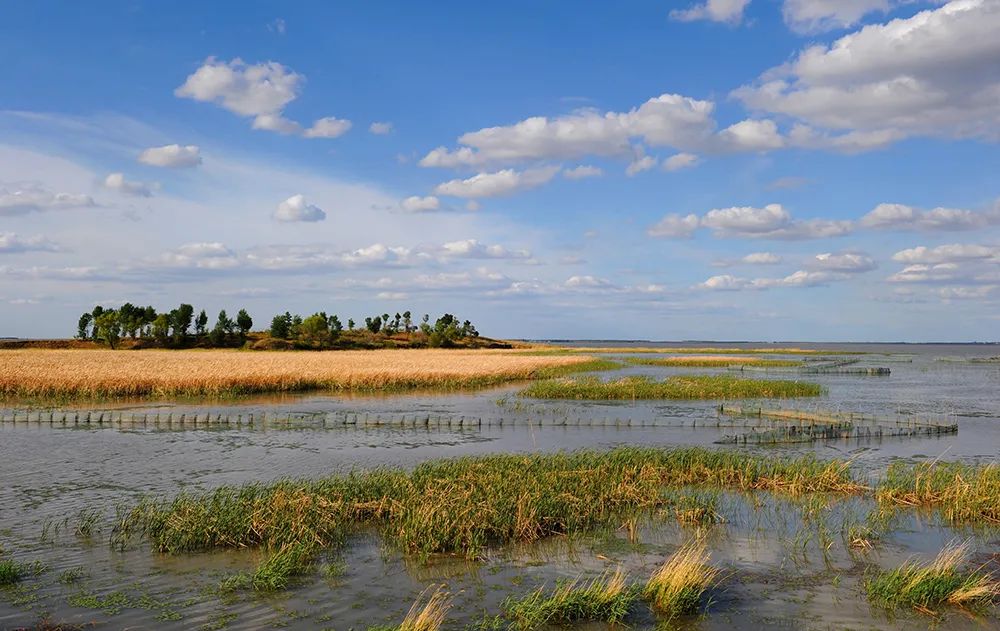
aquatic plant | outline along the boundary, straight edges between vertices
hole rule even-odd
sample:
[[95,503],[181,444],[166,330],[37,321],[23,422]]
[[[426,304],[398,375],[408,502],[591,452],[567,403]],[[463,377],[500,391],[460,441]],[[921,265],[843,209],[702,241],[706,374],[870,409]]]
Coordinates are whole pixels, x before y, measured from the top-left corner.
[[21,581],[27,573],[23,565],[16,562],[10,559],[0,559],[0,585],[10,585]]
[[527,631],[551,624],[581,621],[601,621],[609,623],[618,623],[624,620],[638,596],[638,590],[627,584],[627,575],[619,568],[613,572],[606,573],[589,581],[578,579],[560,584],[551,593],[542,587],[521,598],[508,598],[501,606],[505,614],[511,621],[511,627],[519,631]]
[[798,367],[803,365],[802,361],[767,358],[748,356],[706,355],[708,356],[684,356],[659,358],[630,357],[626,359],[629,364],[671,367],[720,367],[739,366],[780,367]]
[[446,388],[470,388],[609,367],[615,363],[578,355],[556,356],[533,356],[506,350],[447,350],[437,349],[350,351],[306,353],[253,353],[230,350],[147,350],[125,353],[102,350],[61,350],[15,349],[0,353],[0,397],[37,398],[100,398],[193,395],[227,396],[267,392],[302,391],[316,389],[371,391],[387,391],[429,387]]
[[865,582],[865,588],[868,599],[875,604],[886,607],[908,606],[927,611],[932,611],[944,605],[975,607],[990,604],[1000,598],[1000,583],[991,575],[979,570],[963,571],[958,568],[966,562],[968,554],[967,545],[947,546],[929,563],[908,562],[896,569],[879,571],[869,577]]
[[687,487],[701,487],[749,491],[858,493],[865,488],[850,475],[846,461],[821,461],[811,457],[790,459],[766,458],[737,452],[695,448],[661,449],[622,447],[611,451],[469,457],[421,463],[411,471],[384,469],[334,476],[313,481],[291,480],[216,489],[210,492],[181,494],[169,501],[146,498],[122,514],[113,536],[122,544],[134,535],[145,534],[159,551],[176,553],[222,547],[261,547],[276,550],[285,545],[307,542],[319,547],[335,546],[356,529],[375,525],[389,542],[408,552],[425,555],[437,552],[456,552],[476,557],[486,546],[585,531],[615,523],[625,516],[673,505],[674,498],[663,490]]
[[723,518],[717,510],[718,498],[717,494],[686,494],[677,497],[674,503],[673,512],[677,520],[682,524],[703,526],[721,522]]
[[785,380],[745,379],[727,375],[685,375],[670,377],[664,380],[656,380],[646,376],[632,376],[610,381],[603,381],[595,377],[568,379],[554,379],[532,383],[521,392],[521,396],[536,398],[562,399],[610,400],[661,399],[724,399],[779,398],[819,396],[825,391],[819,384]]
[[930,507],[939,510],[945,519],[953,523],[974,522],[1000,523],[1000,466],[994,463],[978,466],[964,463],[935,461],[912,464],[893,462],[877,487],[876,498],[879,502],[893,505]]
[[659,613],[668,617],[695,613],[700,609],[702,597],[718,578],[719,570],[708,565],[709,555],[704,542],[692,542],[678,549],[649,579],[643,591],[644,598],[648,600],[652,608]]

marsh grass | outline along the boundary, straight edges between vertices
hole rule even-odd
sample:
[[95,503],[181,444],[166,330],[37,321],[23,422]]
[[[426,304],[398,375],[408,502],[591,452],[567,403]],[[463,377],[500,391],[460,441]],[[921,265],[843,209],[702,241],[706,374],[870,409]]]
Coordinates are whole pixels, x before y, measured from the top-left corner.
[[967,546],[947,546],[929,563],[908,562],[896,569],[876,572],[865,581],[865,590],[870,601],[877,605],[890,608],[902,606],[908,606],[931,613],[945,605],[954,605],[969,608],[975,608],[991,604],[1000,597],[1000,584],[990,574],[977,570],[961,571],[960,566],[964,564],[968,555]]
[[534,356],[506,350],[430,349],[308,352],[244,352],[233,350],[143,350],[139,351],[22,349],[0,351],[0,397],[39,400],[97,399],[130,397],[235,396],[267,392],[287,392],[323,389],[345,391],[394,391],[423,388],[460,389],[483,387],[514,381],[556,376],[580,370],[602,369],[617,363],[579,355]]
[[944,463],[935,461],[920,463],[914,465],[898,462],[891,465],[877,488],[876,499],[881,503],[900,506],[934,508],[948,521],[954,523],[981,523],[1000,524],[1000,466],[994,463],[983,466],[952,462]]
[[659,358],[632,357],[625,359],[629,364],[670,367],[713,367],[717,368],[735,366],[782,367],[799,367],[804,365],[802,361],[746,356],[708,355],[704,356],[686,356]]
[[571,453],[481,456],[426,462],[410,470],[384,469],[334,476],[313,481],[291,480],[216,489],[201,493],[182,493],[171,500],[148,498],[123,511],[112,537],[123,546],[134,536],[145,535],[160,552],[175,553],[222,548],[260,547],[277,551],[290,544],[307,544],[317,549],[338,546],[350,533],[376,528],[389,543],[406,552],[425,557],[434,553],[458,553],[476,558],[489,546],[532,541],[552,535],[582,533],[620,524],[625,517],[671,508],[676,500],[670,491],[690,487],[746,491],[757,490],[796,494],[814,492],[859,493],[865,488],[851,476],[846,461],[821,461],[811,457],[791,459],[764,458],[739,452],[696,448],[666,449],[624,447],[605,452],[581,451]]
[[666,399],[740,399],[807,397],[823,395],[824,389],[818,384],[787,380],[747,379],[726,375],[685,375],[670,377],[664,380],[658,380],[645,376],[630,376],[610,381],[603,381],[596,377],[554,379],[532,383],[520,392],[521,396],[533,398],[560,399],[609,400]]
[[678,496],[673,507],[674,517],[682,524],[689,525],[706,526],[724,521],[722,515],[717,511],[718,495],[714,494],[692,494]]
[[696,613],[700,610],[703,595],[718,580],[719,570],[708,565],[710,557],[704,542],[692,542],[678,549],[648,580],[643,591],[643,596],[657,613],[670,618],[677,616]]
[[298,576],[304,574],[313,567],[314,560],[318,550],[314,543],[307,541],[286,543],[269,554],[256,568],[253,573],[238,573],[223,580],[220,584],[221,591],[232,591],[240,589],[252,589],[260,592],[283,590]]
[[514,630],[527,631],[548,625],[570,623],[580,621],[600,621],[610,623],[620,623],[626,618],[639,594],[635,587],[628,585],[627,576],[619,567],[615,572],[606,573],[589,581],[578,579],[560,584],[551,592],[542,587],[522,598],[508,598],[501,606]]
[[11,585],[19,582],[24,578],[27,573],[23,565],[16,562],[10,559],[0,559],[0,586],[7,585]]

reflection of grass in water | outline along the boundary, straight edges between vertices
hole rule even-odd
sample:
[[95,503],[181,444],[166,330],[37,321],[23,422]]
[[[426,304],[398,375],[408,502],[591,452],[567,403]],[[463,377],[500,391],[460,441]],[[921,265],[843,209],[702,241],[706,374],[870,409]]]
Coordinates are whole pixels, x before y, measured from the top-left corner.
[[657,612],[670,618],[675,616],[696,613],[700,608],[703,594],[717,581],[719,570],[708,565],[709,555],[704,542],[696,542],[685,545],[672,555],[652,576],[646,584],[643,594]]
[[595,377],[570,379],[555,379],[533,383],[522,391],[520,395],[533,398],[605,400],[666,399],[726,399],[781,398],[815,396],[823,395],[824,389],[818,384],[786,380],[745,379],[727,375],[684,375],[658,380],[645,376],[631,376],[611,381],[603,381]]
[[869,600],[878,605],[888,607],[909,606],[926,611],[931,611],[945,605],[955,605],[973,608],[990,604],[1000,598],[1000,584],[989,574],[979,570],[963,571],[958,568],[966,561],[968,551],[966,546],[948,546],[933,561],[923,564],[911,561],[896,569],[877,572],[866,580],[865,589]]
[[607,573],[588,582],[579,579],[561,584],[549,593],[542,587],[522,598],[509,598],[501,605],[506,615],[511,621],[514,629],[526,631],[547,625],[589,620],[616,623],[622,622],[629,612],[638,595],[638,590],[628,585],[626,575],[620,568],[612,573]]

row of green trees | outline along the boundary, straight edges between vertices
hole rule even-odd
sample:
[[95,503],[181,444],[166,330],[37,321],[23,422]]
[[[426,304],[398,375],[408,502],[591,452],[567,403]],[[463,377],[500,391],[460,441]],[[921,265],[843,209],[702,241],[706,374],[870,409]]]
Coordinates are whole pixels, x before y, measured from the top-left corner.
[[242,345],[254,323],[245,309],[240,309],[235,319],[230,318],[224,309],[219,313],[214,327],[207,329],[209,319],[204,309],[195,317],[192,305],[184,303],[168,312],[158,312],[151,306],[144,307],[126,303],[116,309],[97,306],[90,312],[83,313],[79,318],[76,338],[83,340],[91,340],[108,344],[111,348],[115,348],[123,338],[154,341],[165,347],[184,347],[196,342],[218,347]]
[[[419,325],[415,325],[410,310],[392,317],[387,313],[364,318],[364,327],[373,335],[381,334],[387,337],[400,333],[412,334],[419,332],[425,335],[429,346],[449,346],[458,340],[470,337],[479,337],[479,333],[469,320],[460,323],[457,317],[447,313],[439,318],[431,325],[429,315],[425,313]],[[324,312],[317,312],[305,318],[286,312],[275,316],[272,320],[269,333],[271,338],[302,341],[312,343],[334,343],[345,329],[338,315],[328,315]],[[355,321],[348,318],[347,330],[352,331],[356,330]]]

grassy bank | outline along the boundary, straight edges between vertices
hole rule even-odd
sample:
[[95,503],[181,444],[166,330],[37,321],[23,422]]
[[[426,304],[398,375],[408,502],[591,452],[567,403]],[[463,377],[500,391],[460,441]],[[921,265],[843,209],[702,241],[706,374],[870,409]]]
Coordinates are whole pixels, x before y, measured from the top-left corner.
[[632,376],[610,381],[603,381],[597,378],[556,379],[537,382],[530,385],[521,392],[522,396],[534,398],[602,400],[667,399],[726,399],[781,398],[819,396],[825,392],[819,384],[785,380],[745,379],[726,375],[687,375],[658,380],[643,376]]
[[240,395],[244,394],[317,390],[383,391],[419,388],[473,388],[513,381],[557,376],[575,371],[608,368],[619,364],[583,356],[531,356],[503,350],[459,350],[419,349],[409,350],[351,351],[304,353],[256,353],[227,350],[203,350],[117,352],[108,350],[12,350],[0,352],[0,398],[97,398]]

